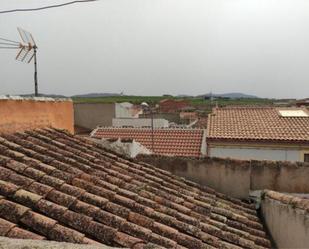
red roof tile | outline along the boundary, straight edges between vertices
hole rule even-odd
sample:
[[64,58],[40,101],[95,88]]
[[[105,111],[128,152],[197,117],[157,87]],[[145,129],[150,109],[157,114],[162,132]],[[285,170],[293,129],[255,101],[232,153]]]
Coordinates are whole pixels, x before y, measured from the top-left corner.
[[286,142],[309,143],[309,117],[284,117],[280,115],[278,108],[270,107],[234,107],[228,108],[218,108],[214,109],[213,113],[209,115],[207,131],[207,141],[220,140],[231,140],[254,141],[269,141]]
[[[0,236],[15,238],[43,239],[88,244],[99,243],[114,246],[120,246],[132,248],[145,248],[148,243],[156,244],[154,248],[164,247],[169,248],[250,248],[255,249],[270,248],[270,242],[257,215],[253,205],[228,197],[213,190],[175,176],[170,173],[146,164],[127,160],[105,151],[98,145],[58,130],[46,129],[11,135],[3,135],[1,139],[0,154]],[[39,159],[33,160],[33,155],[40,155]]]
[[[154,129],[154,134],[153,138],[154,142],[153,147],[154,153],[159,155],[176,156],[198,157],[202,156],[201,149],[202,151],[202,144],[203,140],[204,130],[200,129]],[[92,132],[92,138],[104,138],[108,139],[110,138],[133,139],[141,144],[150,150],[152,150],[152,130],[147,128],[123,128],[105,127],[101,127],[96,129]]]

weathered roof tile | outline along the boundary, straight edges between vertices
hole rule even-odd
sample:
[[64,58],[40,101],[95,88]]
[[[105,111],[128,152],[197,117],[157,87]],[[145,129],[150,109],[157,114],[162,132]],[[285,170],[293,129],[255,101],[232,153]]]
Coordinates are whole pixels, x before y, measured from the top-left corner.
[[22,229],[18,227],[14,227],[14,228],[10,230],[6,237],[22,239],[42,240],[46,239],[45,238],[44,236],[41,236],[32,232]]
[[14,227],[17,225],[15,224],[10,222],[4,219],[0,218],[0,236],[6,236],[9,231]]
[[22,204],[25,206],[31,207],[32,208],[36,206],[36,203],[40,201],[43,197],[34,193],[32,193],[23,189],[18,189],[20,190],[17,190],[12,198],[17,202]]
[[19,221],[28,227],[31,228],[37,232],[47,236],[49,232],[54,226],[54,225],[58,222],[53,219],[47,217],[31,211],[28,212],[27,211]]
[[190,248],[248,248],[252,249],[269,248],[271,245],[253,206],[216,192],[211,189],[177,177],[170,173],[147,164],[127,160],[102,149],[99,145],[54,129],[44,129],[21,134],[6,136],[4,145],[0,145],[0,235],[18,238],[46,239],[79,243],[104,244],[134,248],[159,248],[163,247],[179,249]]
[[74,197],[71,196],[56,190],[51,190],[46,197],[49,200],[53,201],[53,202],[63,206],[66,207],[68,207],[74,203],[77,199],[78,198]]
[[5,199],[1,199],[0,202],[0,217],[1,217],[5,219],[14,223],[18,223],[19,221],[23,216],[23,215],[29,211],[29,208],[26,207],[13,202],[9,201]]

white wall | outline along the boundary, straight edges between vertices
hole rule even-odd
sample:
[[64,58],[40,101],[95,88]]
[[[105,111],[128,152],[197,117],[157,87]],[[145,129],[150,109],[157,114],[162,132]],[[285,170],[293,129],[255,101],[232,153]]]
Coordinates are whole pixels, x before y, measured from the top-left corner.
[[[151,119],[149,118],[114,118],[112,121],[113,128],[114,127],[122,127],[126,126],[139,127],[147,127],[147,126],[151,127]],[[154,124],[154,128],[165,128],[169,127],[169,123],[168,120],[162,119],[153,119]]]
[[115,117],[118,118],[138,118],[139,114],[141,114],[143,113],[141,109],[137,113],[135,108],[134,110],[134,105],[128,102],[124,102],[122,103],[116,103],[115,106]]
[[202,156],[206,156],[207,154],[207,148],[206,139],[206,135],[207,133],[205,128],[203,131],[203,135],[201,148],[201,152]]
[[130,107],[125,105],[123,105],[120,103],[116,103],[115,106],[115,117],[118,118],[125,118],[132,117],[130,110]]
[[287,148],[285,149],[266,148],[243,147],[215,147],[211,146],[208,148],[209,152],[209,156],[214,157],[228,158],[241,159],[249,160],[251,159],[258,160],[262,160],[295,161],[301,161],[300,154],[300,150]]

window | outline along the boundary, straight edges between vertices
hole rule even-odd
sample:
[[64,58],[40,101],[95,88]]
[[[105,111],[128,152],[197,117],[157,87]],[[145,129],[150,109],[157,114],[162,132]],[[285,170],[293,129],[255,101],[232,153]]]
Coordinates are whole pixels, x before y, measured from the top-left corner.
[[309,162],[309,153],[305,153],[304,156],[304,162]]
[[280,115],[283,117],[309,117],[308,113],[304,110],[300,109],[281,109],[283,110],[279,110]]

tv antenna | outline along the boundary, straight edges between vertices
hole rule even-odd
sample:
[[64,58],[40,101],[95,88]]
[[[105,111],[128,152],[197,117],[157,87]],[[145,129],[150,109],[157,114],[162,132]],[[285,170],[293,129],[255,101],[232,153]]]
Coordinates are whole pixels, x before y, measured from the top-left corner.
[[20,42],[2,38],[0,38],[0,49],[15,49],[19,50],[15,59],[19,61],[29,63],[34,59],[34,78],[35,92],[35,96],[38,96],[38,87],[37,66],[37,50],[38,48],[31,33],[21,28],[17,28],[18,31],[22,41]]

